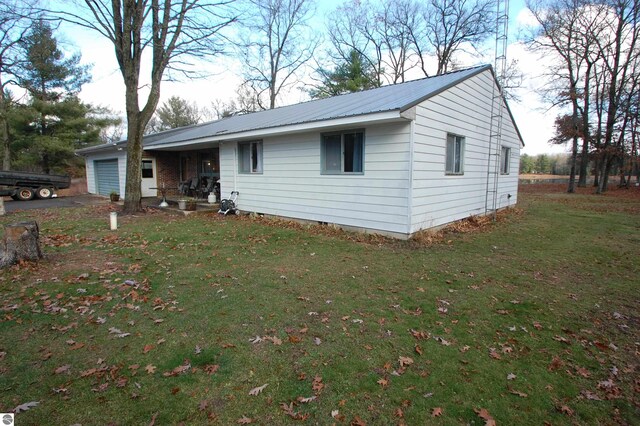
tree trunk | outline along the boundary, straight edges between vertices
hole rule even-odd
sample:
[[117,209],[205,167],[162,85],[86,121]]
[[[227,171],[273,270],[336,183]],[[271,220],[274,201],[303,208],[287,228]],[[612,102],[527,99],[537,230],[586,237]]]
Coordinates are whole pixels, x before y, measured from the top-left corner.
[[3,154],[2,166],[2,170],[11,170],[11,159],[10,142],[9,127],[7,117],[7,112],[6,101],[4,98],[4,94],[0,94],[1,97],[0,102],[0,137]]
[[132,214],[141,210],[141,170],[142,148],[142,142],[143,132],[140,126],[140,113],[128,112],[127,151],[126,178],[124,204],[124,212]]
[[570,175],[568,187],[567,192],[570,193],[575,193],[575,183],[576,173],[577,157],[578,143],[578,139],[577,135],[574,135],[573,138],[572,151],[571,160]]
[[43,257],[39,241],[39,231],[38,224],[33,221],[5,225],[5,232],[0,251],[0,269],[25,260],[36,261]]
[[582,152],[580,162],[580,169],[579,174],[578,187],[586,187],[587,185],[588,172],[589,160],[589,143],[587,138],[584,138],[582,146]]

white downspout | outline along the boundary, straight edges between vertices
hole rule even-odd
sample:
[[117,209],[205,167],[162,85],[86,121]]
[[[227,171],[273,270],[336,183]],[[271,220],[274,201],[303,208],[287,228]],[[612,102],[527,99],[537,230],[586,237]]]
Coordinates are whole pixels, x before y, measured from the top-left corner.
[[407,213],[408,217],[407,230],[407,236],[411,236],[412,226],[413,195],[413,187],[414,165],[414,150],[415,128],[415,117],[410,121],[410,125],[409,156],[409,183],[408,200]]

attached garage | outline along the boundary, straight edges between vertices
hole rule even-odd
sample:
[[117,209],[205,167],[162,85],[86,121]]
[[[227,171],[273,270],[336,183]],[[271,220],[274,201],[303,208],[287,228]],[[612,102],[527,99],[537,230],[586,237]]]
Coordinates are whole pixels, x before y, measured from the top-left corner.
[[94,163],[95,172],[96,192],[101,195],[108,196],[112,191],[120,193],[118,166],[118,159],[110,159],[108,160],[96,160]]

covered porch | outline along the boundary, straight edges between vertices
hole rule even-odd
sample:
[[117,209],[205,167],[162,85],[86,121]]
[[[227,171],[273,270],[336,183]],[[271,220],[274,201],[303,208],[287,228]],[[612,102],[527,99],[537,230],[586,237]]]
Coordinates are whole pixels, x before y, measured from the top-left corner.
[[163,191],[169,201],[187,197],[206,201],[210,193],[215,195],[216,201],[220,200],[219,182],[220,176],[220,165],[219,146],[213,146],[189,150],[185,149],[174,150],[158,149],[145,150],[145,156],[153,159],[155,163],[155,171],[146,174],[153,177],[147,184],[151,192],[145,192],[145,167],[143,158],[143,196],[161,197]]

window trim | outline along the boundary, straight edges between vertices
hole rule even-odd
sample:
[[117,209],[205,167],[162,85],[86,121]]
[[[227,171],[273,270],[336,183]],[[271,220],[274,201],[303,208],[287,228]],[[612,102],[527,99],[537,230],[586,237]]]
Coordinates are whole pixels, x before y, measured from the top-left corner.
[[[248,175],[263,174],[264,172],[264,149],[262,140],[253,140],[255,141],[238,142],[237,146],[238,152],[238,174]],[[243,157],[241,154],[241,148],[246,146],[249,154],[249,164],[250,166],[248,171],[243,170],[242,166],[243,164]],[[258,156],[257,169],[254,171],[252,167],[253,161],[253,154],[254,152],[253,147],[255,144],[258,148],[256,152]]]
[[501,155],[500,174],[503,175],[508,175],[510,174],[511,162],[511,148],[505,145],[501,146]]
[[[320,138],[320,147],[321,153],[320,157],[321,165],[321,175],[365,175],[365,144],[366,136],[365,129],[361,128],[356,129],[350,129],[338,131],[321,133]],[[361,132],[362,138],[361,171],[355,172],[348,172],[344,171],[345,167],[345,135],[350,134],[356,134]],[[325,137],[330,136],[335,136],[340,135],[341,149],[341,163],[340,170],[326,170],[326,158]]]
[[[460,176],[464,175],[464,158],[466,146],[466,137],[464,136],[452,133],[447,133],[445,141],[445,157],[444,161],[445,175],[454,176]],[[454,151],[453,168],[455,169],[455,142],[458,138],[461,140],[459,153],[460,159],[459,163],[460,165],[460,170],[456,172],[455,170],[448,170],[447,169],[448,158],[447,158],[449,139],[451,137],[453,138],[454,146]]]

